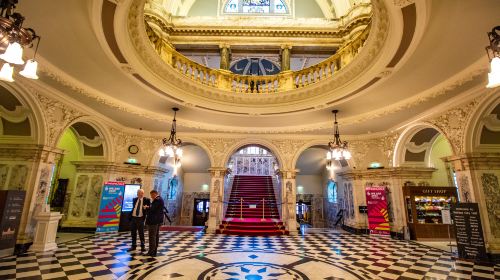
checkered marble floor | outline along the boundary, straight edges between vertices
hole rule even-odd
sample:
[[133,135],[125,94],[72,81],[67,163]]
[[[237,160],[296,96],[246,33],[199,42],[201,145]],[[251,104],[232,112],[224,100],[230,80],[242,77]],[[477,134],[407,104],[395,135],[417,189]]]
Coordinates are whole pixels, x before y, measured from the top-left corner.
[[245,279],[321,279],[329,280],[340,279],[500,279],[500,266],[482,264],[452,259],[449,253],[411,242],[393,240],[387,237],[358,235],[328,231],[316,233],[309,233],[303,236],[257,237],[244,237],[184,232],[162,232],[157,258],[142,256],[139,251],[130,253],[126,251],[130,246],[130,235],[126,233],[104,233],[60,244],[57,251],[42,253],[29,253],[22,256],[0,258],[0,279],[197,279],[224,279],[228,280]]

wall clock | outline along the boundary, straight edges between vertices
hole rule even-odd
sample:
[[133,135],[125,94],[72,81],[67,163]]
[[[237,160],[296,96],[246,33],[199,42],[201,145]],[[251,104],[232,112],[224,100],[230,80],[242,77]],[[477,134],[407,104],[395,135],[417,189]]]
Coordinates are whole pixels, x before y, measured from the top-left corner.
[[136,145],[130,145],[128,148],[129,153],[132,154],[137,154],[139,150],[138,146]]

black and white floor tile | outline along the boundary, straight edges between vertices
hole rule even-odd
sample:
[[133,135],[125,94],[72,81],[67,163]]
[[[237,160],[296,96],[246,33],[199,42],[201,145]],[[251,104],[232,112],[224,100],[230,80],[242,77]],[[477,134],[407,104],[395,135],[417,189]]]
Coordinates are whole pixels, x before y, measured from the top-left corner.
[[449,253],[411,242],[393,240],[387,237],[358,235],[328,231],[317,233],[309,233],[303,236],[259,237],[244,237],[184,232],[162,232],[160,245],[157,258],[142,256],[140,252],[127,252],[130,246],[130,238],[128,233],[104,233],[60,244],[57,251],[42,253],[29,253],[22,256],[0,258],[0,279],[121,279],[232,280],[243,279],[247,280],[320,279],[328,280],[341,279],[500,279],[500,266],[488,265],[453,259]]

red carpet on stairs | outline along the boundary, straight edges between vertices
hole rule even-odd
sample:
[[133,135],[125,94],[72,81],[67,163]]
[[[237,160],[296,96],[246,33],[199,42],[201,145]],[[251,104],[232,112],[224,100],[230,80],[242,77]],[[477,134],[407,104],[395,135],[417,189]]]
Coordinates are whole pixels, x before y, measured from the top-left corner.
[[236,175],[234,179],[225,218],[217,231],[219,233],[242,235],[254,235],[263,236],[288,234],[280,218],[276,202],[271,176],[250,176]]

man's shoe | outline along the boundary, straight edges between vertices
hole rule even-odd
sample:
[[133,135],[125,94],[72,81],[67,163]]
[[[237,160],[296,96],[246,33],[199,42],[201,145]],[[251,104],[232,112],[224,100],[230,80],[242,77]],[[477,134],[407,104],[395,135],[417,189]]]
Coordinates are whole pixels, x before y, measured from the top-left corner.
[[136,249],[136,247],[132,247],[128,249],[127,248],[127,252],[135,251]]

